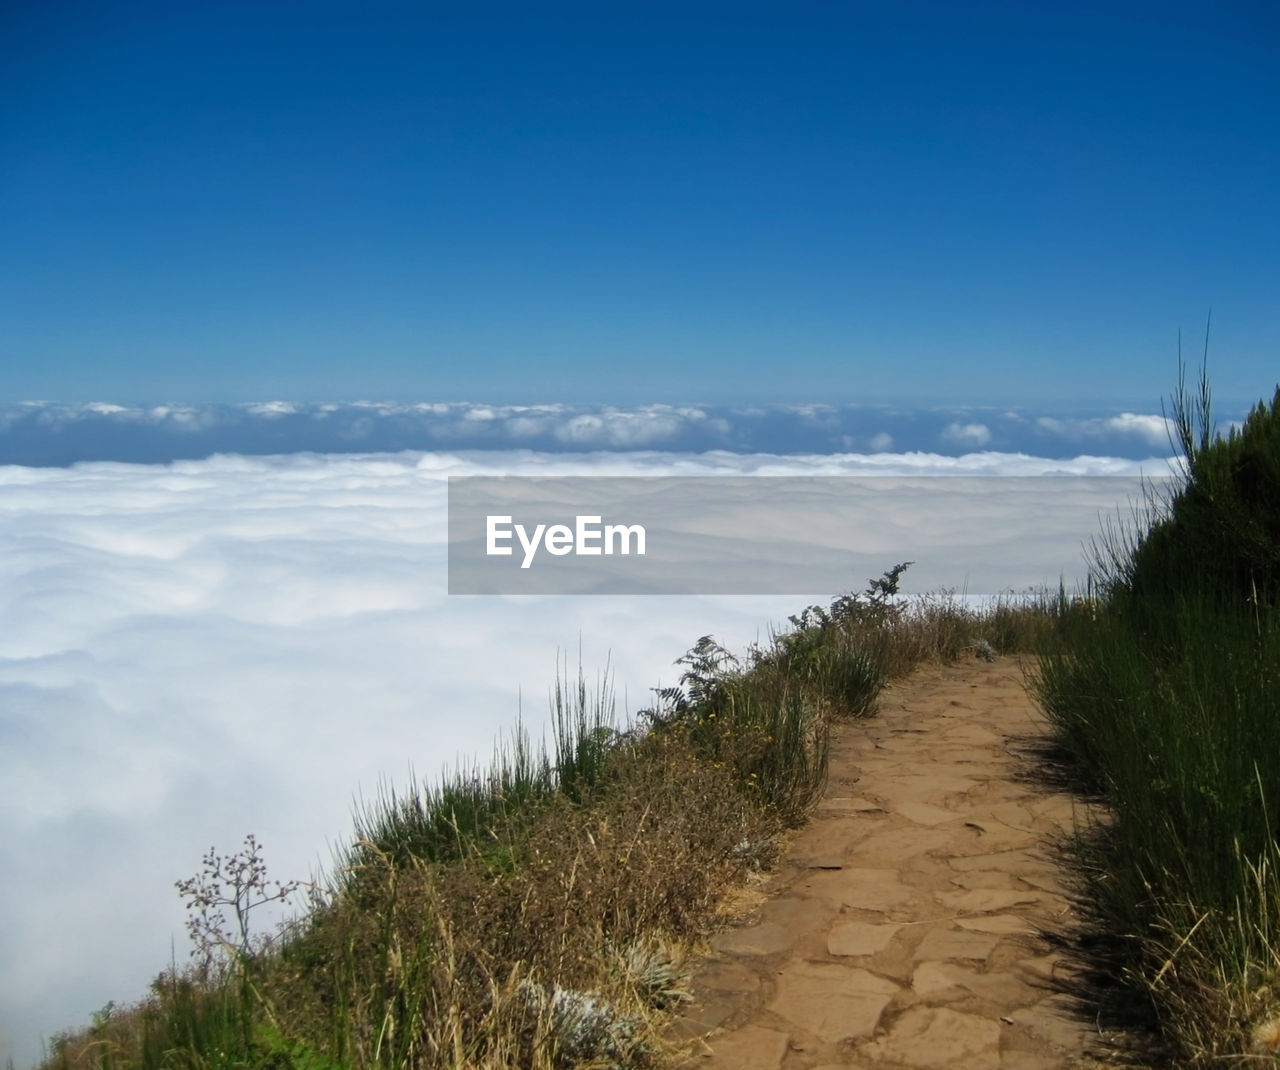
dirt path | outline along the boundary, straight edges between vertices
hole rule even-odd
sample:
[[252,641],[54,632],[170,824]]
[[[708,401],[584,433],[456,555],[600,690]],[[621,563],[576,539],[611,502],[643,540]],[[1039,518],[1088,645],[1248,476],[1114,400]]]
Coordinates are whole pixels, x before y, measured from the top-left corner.
[[1040,727],[1015,660],[926,667],[884,693],[877,717],[842,728],[833,743],[829,788],[811,823],[796,834],[750,919],[713,939],[713,954],[694,976],[695,996],[679,1031],[704,1036],[702,1050],[684,1064],[692,1070],[831,1070],[837,1067],[900,1067],[963,1070],[1047,1070],[1079,1066],[1094,1030],[1074,1018],[1048,981],[1066,967],[1036,931],[1060,931],[1071,922],[1058,871],[1043,846],[1047,835],[1071,823],[1073,799],[1037,786],[1018,750]]

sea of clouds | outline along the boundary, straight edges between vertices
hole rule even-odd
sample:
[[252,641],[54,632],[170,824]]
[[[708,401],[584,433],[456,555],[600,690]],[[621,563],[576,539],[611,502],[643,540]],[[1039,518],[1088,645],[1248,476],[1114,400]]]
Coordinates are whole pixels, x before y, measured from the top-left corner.
[[[348,835],[353,797],[417,774],[432,777],[461,756],[485,756],[518,714],[539,735],[558,657],[591,676],[610,665],[622,713],[644,707],[651,687],[676,682],[675,659],[706,632],[739,652],[805,604],[797,597],[451,597],[446,594],[446,478],[451,475],[1129,475],[1169,471],[1154,449],[1145,462],[1090,456],[1056,460],[1000,452],[777,455],[765,453],[579,452],[508,451],[229,455],[161,464],[79,463],[64,467],[0,466],[0,821],[0,1010],[0,1059],[28,1065],[53,1031],[80,1023],[109,1000],[137,999],[160,968],[186,957],[183,910],[172,883],[193,874],[210,846],[229,853],[249,831],[259,836],[273,877],[305,877],[330,863],[332,847]],[[1029,536],[1008,543],[1010,571],[1057,584],[1059,561],[1046,559],[1043,540]],[[1079,544],[1097,529],[1099,507],[1080,507],[1075,531],[1052,519],[1057,535]],[[950,574],[945,526],[933,541],[932,575]],[[973,516],[984,517],[1001,482],[974,493]],[[957,435],[978,445],[979,432],[961,427]],[[928,517],[895,517],[907,527]]]

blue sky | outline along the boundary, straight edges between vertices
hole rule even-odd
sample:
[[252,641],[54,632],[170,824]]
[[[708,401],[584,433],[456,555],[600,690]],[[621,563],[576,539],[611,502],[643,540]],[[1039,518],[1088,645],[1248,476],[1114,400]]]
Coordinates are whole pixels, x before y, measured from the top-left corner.
[[140,4],[6,4],[0,23],[0,401],[237,402],[379,399],[582,404],[833,402],[1154,407],[1173,385],[1177,328],[1197,356],[1206,312],[1214,310],[1211,370],[1219,396],[1246,404],[1274,388],[1280,258],[1280,20],[1263,4],[469,4]]

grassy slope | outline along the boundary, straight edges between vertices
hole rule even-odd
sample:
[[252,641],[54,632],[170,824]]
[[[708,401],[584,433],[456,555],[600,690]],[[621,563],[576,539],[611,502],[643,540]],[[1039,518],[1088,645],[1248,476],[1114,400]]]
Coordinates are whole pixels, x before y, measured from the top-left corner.
[[[825,784],[828,733],[835,719],[868,715],[883,682],[929,657],[954,658],[982,639],[1002,651],[1031,648],[1050,619],[1041,607],[1005,605],[978,616],[941,597],[904,608],[894,603],[899,567],[856,595],[804,611],[767,646],[738,659],[704,636],[682,660],[685,676],[627,731],[614,725],[608,686],[561,678],[553,694],[554,752],[538,753],[518,730],[486,768],[463,771],[440,783],[381,797],[356,815],[354,839],[324,886],[304,889],[270,882],[255,840],[228,856],[209,855],[200,874],[181,884],[200,954],[188,966],[161,973],[144,999],[129,1006],[103,1008],[90,1027],[58,1036],[45,1067],[297,1067],[549,1068],[585,1065],[649,1066],[664,1061],[658,1029],[665,1011],[681,1001],[682,961],[714,925],[719,902],[750,871],[769,865],[779,834],[802,821]],[[309,904],[292,924],[277,934],[255,934],[252,914],[259,903],[308,892]]]

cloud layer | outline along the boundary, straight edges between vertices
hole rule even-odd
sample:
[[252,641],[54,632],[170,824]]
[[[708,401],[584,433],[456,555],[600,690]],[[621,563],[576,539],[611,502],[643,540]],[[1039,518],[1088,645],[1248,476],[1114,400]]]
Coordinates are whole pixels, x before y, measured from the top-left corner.
[[1066,459],[1085,453],[1135,459],[1166,453],[1169,447],[1164,417],[1130,412],[1096,414],[1030,413],[1020,411],[813,404],[752,407],[650,405],[632,408],[543,405],[493,405],[456,402],[295,404],[282,400],[233,405],[176,405],[130,406],[101,402],[82,404],[31,402],[0,407],[0,464],[63,465],[90,459],[153,463],[202,458],[218,453],[263,454],[531,448],[543,452],[622,450],[767,452],[780,454],[918,452],[958,455],[980,449]]
[[[800,607],[795,598],[450,598],[445,595],[445,478],[450,475],[517,474],[603,475],[1132,474],[1140,466],[1117,459],[1048,460],[1000,453],[809,456],[730,453],[595,452],[567,455],[526,451],[221,457],[162,465],[94,463],[62,468],[0,467],[0,775],[7,787],[0,805],[0,961],[21,966],[0,975],[0,1060],[31,1061],[38,1036],[81,1022],[107,1001],[138,997],[157,971],[186,950],[174,880],[191,875],[210,845],[229,852],[252,830],[262,840],[274,876],[303,876],[329,859],[328,845],[346,835],[353,794],[374,791],[383,776],[404,783],[411,767],[430,776],[462,754],[484,755],[522,707],[526,722],[539,726],[558,653],[580,654],[589,673],[610,662],[620,697],[632,711],[646,703],[649,687],[674,682],[673,662],[700,633],[712,632],[737,650]],[[712,421],[676,410],[620,416],[444,407],[450,425],[542,420],[582,444],[600,437],[633,445],[662,425]],[[107,413],[102,418],[199,422],[201,415]],[[930,570],[948,576],[948,535],[941,531]],[[266,424],[301,418],[281,405],[251,417]],[[1009,549],[1034,574],[1035,539]],[[882,568],[897,562],[889,539]]]

